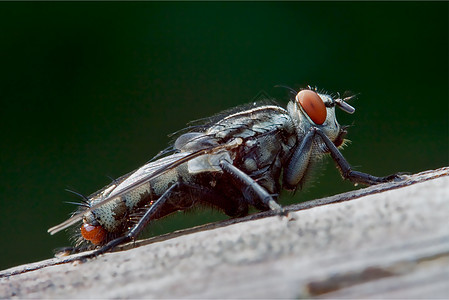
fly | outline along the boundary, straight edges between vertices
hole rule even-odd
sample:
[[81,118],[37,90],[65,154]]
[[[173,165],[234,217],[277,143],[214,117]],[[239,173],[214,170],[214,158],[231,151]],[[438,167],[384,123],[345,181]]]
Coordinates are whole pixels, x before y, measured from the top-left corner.
[[75,224],[82,223],[76,234],[76,246],[85,249],[96,249],[90,256],[95,256],[110,250],[118,245],[136,238],[148,223],[180,210],[203,204],[210,205],[222,210],[232,218],[247,215],[250,206],[263,210],[273,210],[280,214],[285,213],[277,200],[277,196],[282,189],[293,191],[302,186],[314,164],[329,153],[344,178],[356,183],[371,185],[401,179],[398,174],[382,177],[354,171],[338,149],[345,143],[346,127],[338,124],[335,113],[335,106],[350,114],[356,110],[346,102],[349,98],[332,97],[309,87],[298,92],[291,90],[293,96],[285,109],[273,102],[261,102],[237,108],[208,119],[203,124],[187,128],[176,140],[171,147],[140,168],[115,180],[109,185],[89,196],[71,218],[47,231],[54,234]]

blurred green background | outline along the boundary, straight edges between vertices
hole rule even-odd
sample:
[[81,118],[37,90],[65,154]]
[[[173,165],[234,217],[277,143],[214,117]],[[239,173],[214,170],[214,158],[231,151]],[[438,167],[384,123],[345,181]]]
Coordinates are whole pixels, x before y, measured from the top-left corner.
[[[297,89],[308,84],[333,92],[352,91],[361,95],[352,103],[357,109],[354,115],[337,112],[340,124],[354,124],[349,133],[352,143],[343,151],[346,158],[359,170],[378,175],[385,175],[399,171],[415,172],[447,166],[449,161],[448,86],[448,2],[366,2],[210,3],[206,2],[64,3],[0,3],[0,10],[0,102],[1,150],[0,221],[1,226],[0,269],[52,257],[53,248],[69,245],[69,237],[64,232],[51,237],[47,232],[48,228],[66,219],[75,207],[63,201],[78,201],[77,197],[63,190],[69,186],[87,195],[109,183],[108,176],[117,177],[140,166],[169,143],[168,134],[182,128],[188,121],[208,116],[225,109],[252,101],[261,91],[276,97],[283,106],[287,101],[287,91],[272,87],[281,83]],[[284,194],[281,203],[286,204],[335,194],[355,188],[350,183],[342,181],[332,162],[328,162],[308,188],[294,197]],[[194,213],[177,215],[156,223],[148,232],[154,235],[227,217],[217,212],[200,210]]]

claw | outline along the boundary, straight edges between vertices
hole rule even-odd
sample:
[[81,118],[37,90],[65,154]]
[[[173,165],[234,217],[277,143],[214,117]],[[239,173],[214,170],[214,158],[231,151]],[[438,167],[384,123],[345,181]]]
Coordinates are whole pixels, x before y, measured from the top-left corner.
[[386,182],[398,182],[403,181],[409,178],[409,173],[405,172],[397,172],[399,173],[392,174],[388,176],[384,177],[386,178]]

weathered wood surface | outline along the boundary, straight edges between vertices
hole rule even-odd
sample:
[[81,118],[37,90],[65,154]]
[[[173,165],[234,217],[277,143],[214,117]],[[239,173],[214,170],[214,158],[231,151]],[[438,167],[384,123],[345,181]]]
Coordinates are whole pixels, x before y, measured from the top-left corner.
[[358,298],[449,298],[449,167],[414,175],[402,182],[381,185],[288,207],[292,211],[289,219],[262,213],[238,220],[233,220],[187,230],[141,242],[142,246],[124,251],[109,253],[83,263],[73,261],[73,257],[54,259],[16,267],[0,272],[0,298],[256,298],[301,298],[305,297]]

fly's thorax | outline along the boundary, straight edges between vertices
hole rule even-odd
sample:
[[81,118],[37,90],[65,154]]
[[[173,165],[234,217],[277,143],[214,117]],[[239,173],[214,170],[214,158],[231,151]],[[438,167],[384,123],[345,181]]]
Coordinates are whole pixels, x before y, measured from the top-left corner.
[[206,172],[221,172],[221,168],[219,164],[221,160],[225,160],[229,162],[233,162],[233,158],[231,158],[230,151],[223,150],[213,154],[206,154],[193,159],[188,162],[188,170],[190,174],[194,174]]
[[226,140],[239,137],[245,140],[247,139],[269,131],[274,131],[288,126],[290,119],[286,110],[279,106],[271,105],[263,105],[248,110],[229,115],[207,129],[206,134],[213,137],[218,140]]

